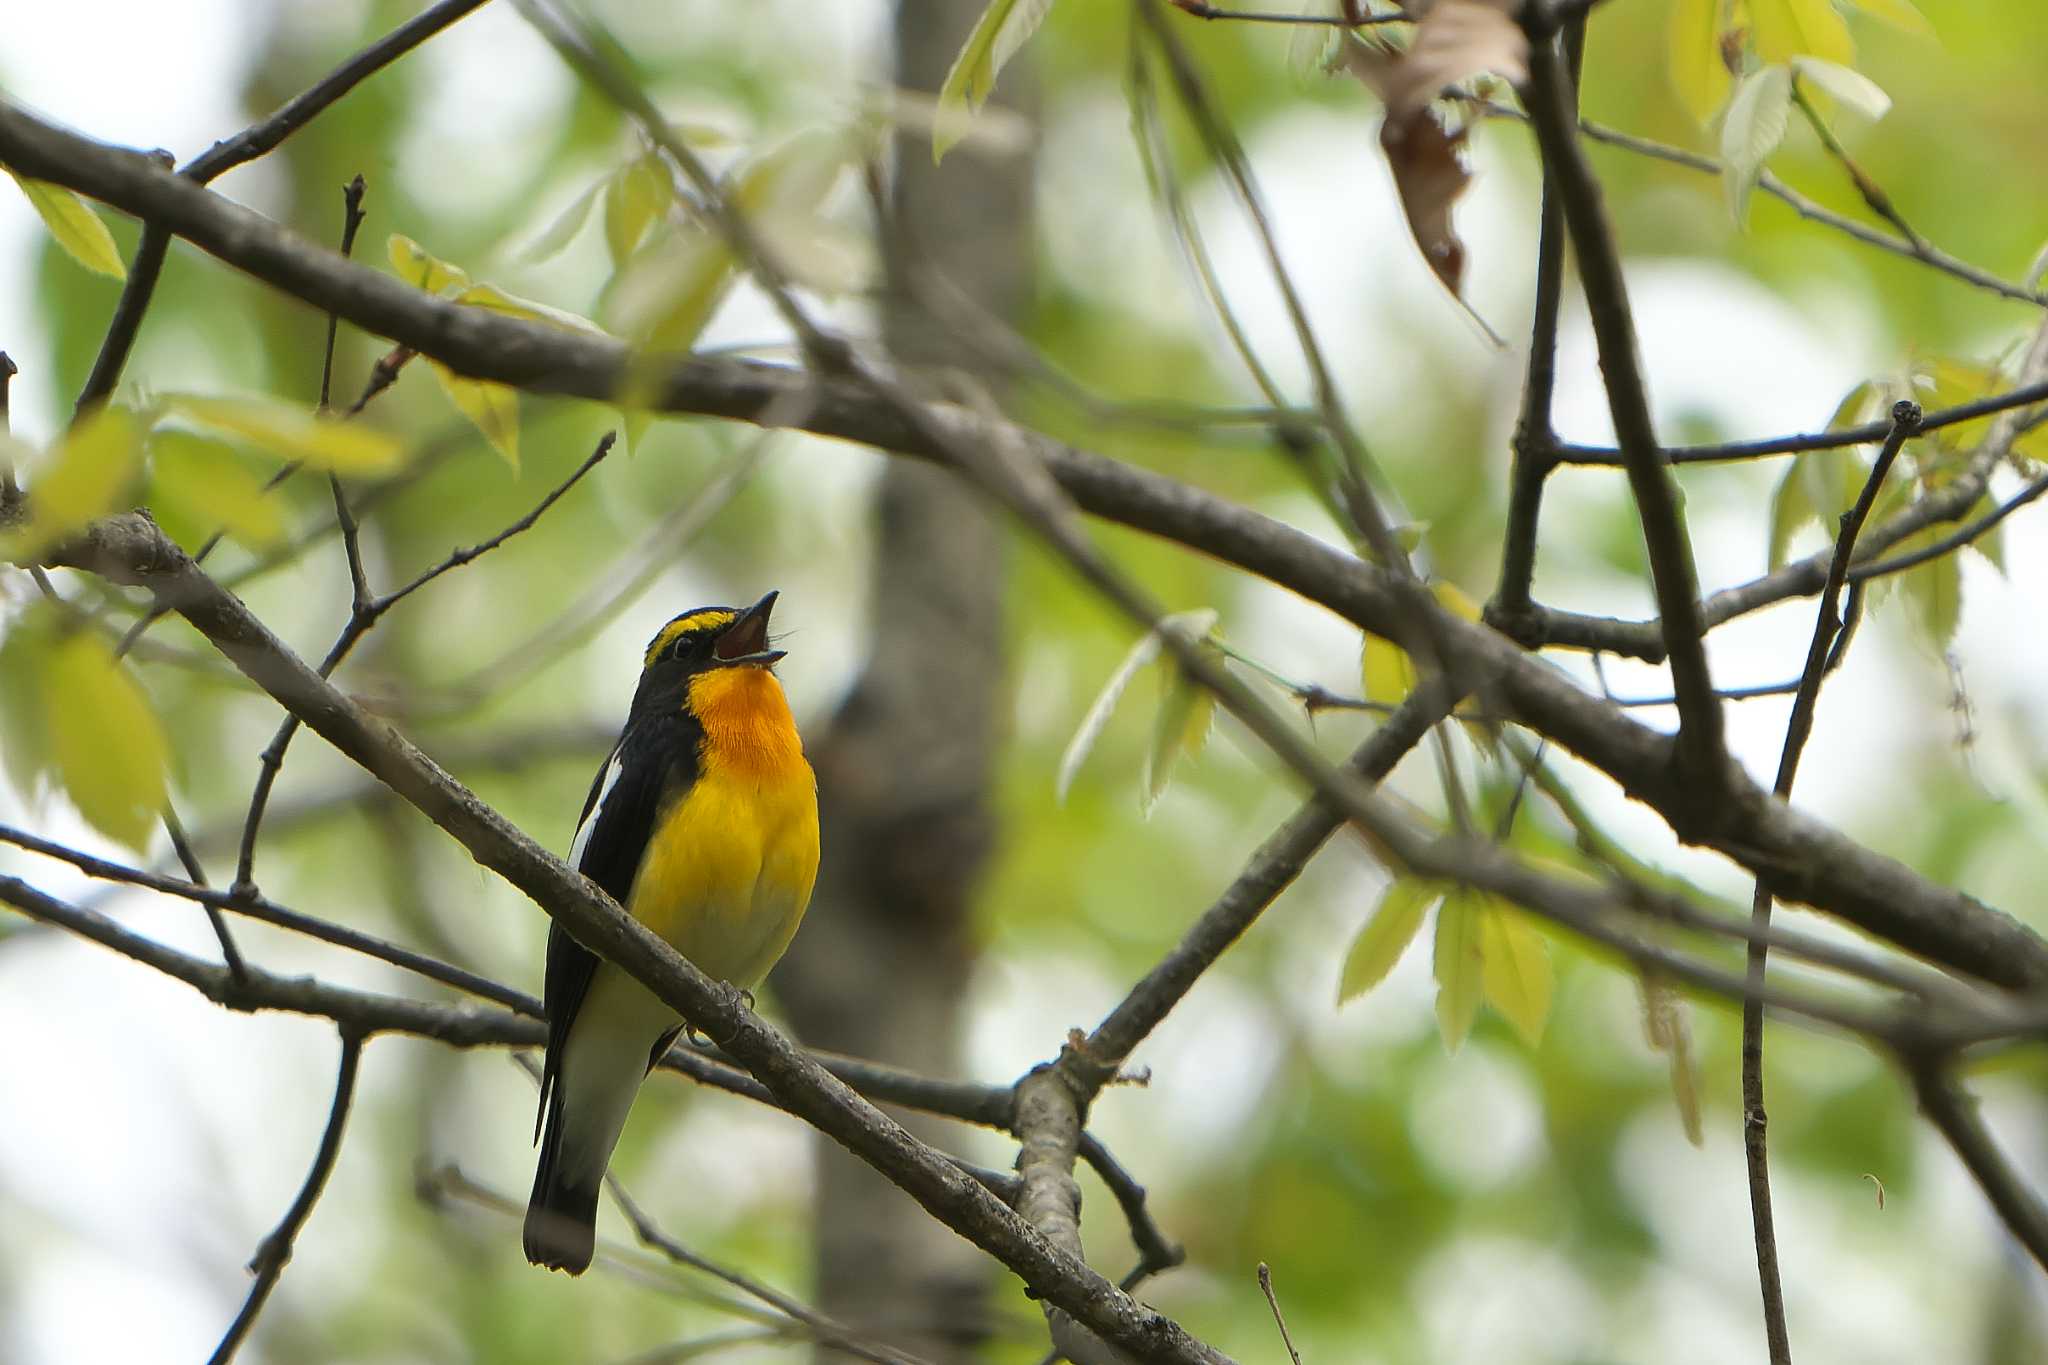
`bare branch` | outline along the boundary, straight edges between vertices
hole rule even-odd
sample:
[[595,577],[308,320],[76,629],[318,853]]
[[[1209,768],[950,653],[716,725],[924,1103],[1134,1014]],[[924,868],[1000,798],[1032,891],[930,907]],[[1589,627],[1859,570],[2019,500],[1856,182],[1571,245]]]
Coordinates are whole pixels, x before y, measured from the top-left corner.
[[338,1074],[329,1117],[312,1165],[294,1201],[276,1228],[260,1243],[249,1267],[256,1277],[244,1305],[211,1356],[209,1365],[226,1365],[235,1356],[289,1262],[295,1242],[327,1184],[340,1151],[342,1137],[356,1085],[365,1036],[344,1027],[340,1030],[340,1055]]

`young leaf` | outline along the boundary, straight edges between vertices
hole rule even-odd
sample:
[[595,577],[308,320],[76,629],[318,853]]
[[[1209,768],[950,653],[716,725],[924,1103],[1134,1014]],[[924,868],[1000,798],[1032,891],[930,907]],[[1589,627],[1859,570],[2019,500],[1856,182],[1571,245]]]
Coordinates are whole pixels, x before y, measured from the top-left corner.
[[1672,83],[1684,107],[1704,126],[1726,101],[1731,79],[1721,51],[1720,0],[1676,0],[1670,21],[1668,67]]
[[109,836],[142,851],[166,800],[168,747],[160,725],[143,692],[100,637],[82,629],[56,642],[43,673],[45,713],[54,765],[75,805],[90,824]]
[[1850,109],[1873,121],[1882,118],[1891,106],[1890,97],[1872,81],[1854,70],[1820,58],[1801,56],[1792,59],[1791,66],[1800,79]]
[[225,432],[250,444],[257,451],[282,461],[299,462],[323,471],[350,476],[378,475],[390,472],[402,462],[405,448],[399,438],[358,423],[339,420],[268,398],[175,395],[166,400],[166,410],[178,417]]
[[25,558],[37,554],[112,509],[140,466],[142,431],[132,412],[103,404],[70,429],[40,466],[30,485],[30,520],[15,543],[14,553]]
[[30,680],[44,677],[55,641],[53,611],[40,604],[14,618],[0,641],[0,760],[14,788],[26,800],[34,794],[39,777],[50,768],[49,737],[41,692]]
[[1663,977],[1647,970],[1638,977],[1645,1032],[1648,1043],[1655,1050],[1668,1056],[1670,1081],[1684,1132],[1694,1147],[1703,1146],[1703,1129],[1696,1062],[1692,1053],[1689,1027],[1684,1007]]
[[1850,0],[1856,8],[1892,26],[1910,34],[1931,38],[1936,35],[1932,25],[1909,0]]
[[1444,895],[1443,885],[1413,878],[1398,878],[1388,885],[1374,913],[1355,938],[1346,955],[1337,992],[1337,1004],[1341,1006],[1364,995],[1388,975],[1414,937],[1427,910]]
[[69,189],[49,183],[13,175],[13,179],[39,215],[60,247],[80,265],[95,273],[125,281],[126,269],[110,231],[85,200]]
[[511,294],[492,284],[479,282],[467,286],[453,296],[454,302],[526,320],[547,323],[564,329],[592,335],[604,335],[603,330],[589,320],[569,311]]
[[[1899,575],[1901,591],[1913,608],[1913,619],[1924,639],[1938,652],[1947,650],[1959,625],[1962,608],[1962,590],[1959,555],[1950,552]],[[1911,548],[1911,539],[1898,547],[1901,552]]]
[[1790,546],[1795,535],[1804,526],[1819,519],[1810,497],[1808,482],[1802,478],[1796,462],[1785,469],[1772,500],[1768,555],[1768,568],[1774,572],[1788,561]]
[[935,165],[959,141],[972,114],[979,111],[993,89],[1001,69],[1030,38],[1052,7],[1052,0],[990,0],[956,58],[939,92],[939,118],[934,126],[933,151]]
[[[1174,660],[1161,659],[1164,690],[1144,768],[1142,809],[1148,816],[1168,783],[1175,762],[1183,753],[1192,758],[1199,755],[1207,739],[1215,711],[1215,695],[1190,679]],[[1211,661],[1221,662],[1221,651],[1205,640],[1198,646]]]
[[691,348],[730,291],[736,279],[736,261],[730,249],[715,234],[693,229],[667,235],[635,254],[614,276],[607,288],[603,316],[617,333],[653,351],[686,351]]
[[[1114,671],[1084,717],[1063,754],[1056,782],[1056,799],[1063,802],[1082,763],[1100,736],[1123,693],[1139,671],[1158,656],[1162,646],[1159,631],[1151,631],[1139,639]],[[1161,628],[1181,628],[1192,636],[1204,635],[1215,625],[1217,613],[1209,609],[1199,609],[1163,618]]]
[[1433,962],[1434,975],[1439,987],[1435,1005],[1441,1036],[1448,1050],[1455,1052],[1470,1033],[1483,996],[1484,949],[1480,937],[1480,918],[1486,908],[1482,896],[1465,888],[1456,888],[1446,896],[1438,912]]
[[1791,69],[1784,65],[1771,65],[1746,77],[1736,90],[1723,123],[1722,142],[1725,187],[1731,212],[1739,227],[1745,222],[1748,197],[1767,159],[1777,149],[1787,130],[1791,105]]
[[279,501],[266,493],[263,483],[224,443],[190,431],[159,427],[149,438],[151,476],[150,507],[168,532],[193,544],[220,530],[248,547],[269,547],[282,540],[287,526]]
[[650,152],[628,163],[607,180],[604,187],[606,241],[615,267],[630,257],[659,216],[665,213],[674,200],[674,184],[658,154]]
[[412,239],[402,234],[391,234],[387,244],[387,253],[395,274],[403,281],[426,292],[437,295],[469,285],[469,276],[464,270],[432,255]]
[[1854,45],[1845,23],[1834,7],[1833,0],[1749,0],[1752,34],[1761,60],[1766,63],[1782,63],[1797,55],[1810,55],[1848,67],[1854,60]]
[[1531,1048],[1539,1045],[1551,1004],[1553,979],[1546,942],[1523,912],[1490,898],[1479,913],[1483,992],[1488,1002],[1514,1026]]
[[536,239],[519,254],[519,259],[531,263],[542,262],[560,254],[576,237],[588,219],[592,209],[605,188],[605,182],[599,181],[576,197],[542,232]]
[[429,361],[429,368],[445,393],[458,410],[476,426],[491,446],[516,474],[520,467],[518,391],[505,385],[463,377],[439,362]]

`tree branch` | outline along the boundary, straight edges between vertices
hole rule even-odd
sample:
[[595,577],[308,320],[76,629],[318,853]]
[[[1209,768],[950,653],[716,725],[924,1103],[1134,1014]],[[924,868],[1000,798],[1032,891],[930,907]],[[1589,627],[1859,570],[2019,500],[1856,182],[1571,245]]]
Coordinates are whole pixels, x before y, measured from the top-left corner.
[[340,1152],[341,1141],[355,1090],[365,1036],[344,1027],[340,1031],[340,1055],[337,1079],[329,1117],[312,1165],[294,1201],[276,1228],[260,1243],[249,1267],[256,1277],[244,1305],[211,1356],[209,1365],[226,1365],[234,1357],[276,1285],[292,1254],[294,1243],[325,1188]]

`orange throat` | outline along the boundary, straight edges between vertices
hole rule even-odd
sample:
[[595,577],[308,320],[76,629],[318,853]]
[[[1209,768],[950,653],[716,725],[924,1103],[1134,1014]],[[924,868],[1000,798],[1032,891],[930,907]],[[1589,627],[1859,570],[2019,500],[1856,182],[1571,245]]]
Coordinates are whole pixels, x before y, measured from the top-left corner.
[[784,693],[776,677],[767,668],[743,666],[714,669],[691,678],[688,687],[689,707],[704,730],[704,756],[707,762],[737,773],[765,780],[793,775],[805,766],[800,739]]

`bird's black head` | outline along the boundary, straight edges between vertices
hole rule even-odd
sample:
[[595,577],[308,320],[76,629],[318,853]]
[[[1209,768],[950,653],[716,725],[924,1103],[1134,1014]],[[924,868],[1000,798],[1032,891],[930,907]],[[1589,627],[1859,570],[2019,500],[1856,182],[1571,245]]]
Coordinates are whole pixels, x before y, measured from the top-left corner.
[[645,653],[644,668],[649,675],[658,672],[677,679],[710,669],[733,667],[770,667],[784,656],[784,651],[768,648],[768,622],[778,592],[771,591],[752,606],[744,609],[721,607],[698,608],[675,617],[654,636]]

